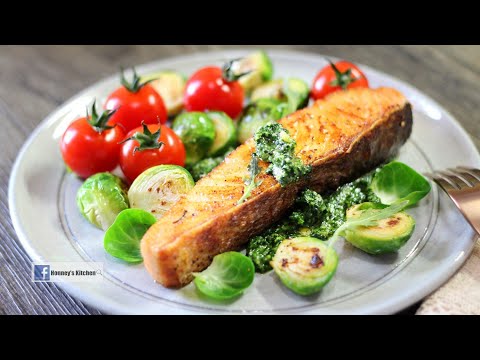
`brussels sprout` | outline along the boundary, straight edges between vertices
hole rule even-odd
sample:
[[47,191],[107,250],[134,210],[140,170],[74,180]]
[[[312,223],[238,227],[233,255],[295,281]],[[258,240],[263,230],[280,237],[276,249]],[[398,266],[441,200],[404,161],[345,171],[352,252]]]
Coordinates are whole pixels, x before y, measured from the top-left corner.
[[182,75],[173,71],[162,71],[155,73],[149,74],[141,77],[141,82],[151,81],[149,83],[162,98],[167,109],[168,116],[172,116],[177,114],[183,109],[183,97],[186,84],[186,78]]
[[223,75],[226,80],[231,81],[238,80],[239,82],[246,92],[249,92],[253,88],[259,85],[265,81],[271,80],[273,73],[273,66],[271,60],[264,51],[256,51],[248,56],[230,61],[223,66]]
[[200,273],[194,273],[195,278],[194,282],[199,291],[205,295],[214,299],[221,300],[227,300],[238,296],[247,288],[251,285],[254,279],[255,269],[252,260],[238,252],[226,252],[215,256],[211,264],[207,269]]
[[233,121],[228,115],[223,112],[216,111],[214,112],[208,112],[207,114],[209,118],[213,121],[215,129],[215,138],[213,143],[206,155],[210,157],[218,156],[223,154],[230,148],[235,146],[237,141],[237,131],[235,125]]
[[[356,247],[366,252],[374,255],[398,251],[410,238],[415,228],[415,220],[405,212],[399,212],[389,217],[379,220],[375,226],[360,226],[353,229],[347,229],[342,233],[346,240]],[[365,203],[356,205],[347,210],[347,220],[358,218],[366,209],[379,209],[383,207],[382,205],[370,203]]]
[[123,181],[118,177],[109,173],[98,173],[88,178],[78,190],[76,198],[77,205],[82,215],[92,224],[101,229],[106,230],[112,224],[119,213],[123,210],[129,208],[129,203],[127,195],[127,187]]
[[299,237],[283,241],[278,248],[271,264],[275,272],[280,278],[283,284],[296,293],[305,296],[313,294],[321,290],[330,280],[333,276],[336,270],[338,262],[338,257],[334,249],[318,239],[309,237]]
[[187,170],[182,167],[174,165],[160,165],[148,169],[139,175],[132,184],[128,192],[128,198],[132,208],[139,208],[149,212],[158,219],[176,202],[193,188],[194,184],[193,178]]
[[250,98],[251,101],[254,102],[258,101],[260,99],[268,98],[270,99],[285,100],[285,96],[283,92],[283,79],[277,79],[265,83],[255,88],[252,92]]
[[294,78],[289,78],[284,85],[283,90],[284,93],[290,106],[290,111],[292,112],[305,107],[308,104],[310,92],[310,88],[306,82],[300,79]]
[[240,118],[238,128],[238,142],[243,143],[248,139],[253,136],[256,131],[263,125],[277,121],[283,116],[286,104],[279,101],[279,100],[267,98],[263,98],[254,103],[251,104],[245,108]]
[[268,82],[256,88],[251,95],[251,101],[255,102],[263,98],[270,98],[289,102],[289,110],[285,115],[302,108],[308,104],[310,90],[308,84],[303,81],[303,80],[295,78],[290,78],[285,80],[279,79]]
[[186,151],[186,165],[189,166],[202,159],[206,154],[214,142],[215,136],[215,127],[213,121],[205,113],[199,112],[190,112],[178,115],[173,122],[172,128],[174,131],[181,139],[184,144]]

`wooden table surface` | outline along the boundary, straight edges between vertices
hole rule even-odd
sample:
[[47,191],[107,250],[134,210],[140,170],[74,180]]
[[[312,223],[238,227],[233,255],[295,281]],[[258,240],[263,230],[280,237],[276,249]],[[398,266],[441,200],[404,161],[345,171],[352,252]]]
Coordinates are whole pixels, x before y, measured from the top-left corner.
[[[235,47],[235,46],[98,46],[0,46],[0,245],[0,314],[101,314],[98,310],[85,305],[70,296],[53,284],[31,283],[31,261],[19,243],[9,216],[7,193],[9,176],[18,150],[32,130],[54,109],[79,91],[100,79],[117,71],[120,65],[140,64],[170,56]],[[339,46],[303,45],[299,46],[261,46],[267,48],[294,49],[319,53],[347,59],[368,65],[390,74],[415,86],[440,103],[458,119],[472,137],[477,147],[480,148],[480,118],[477,111],[480,103],[480,46]],[[402,312],[409,314],[415,311],[414,306]]]

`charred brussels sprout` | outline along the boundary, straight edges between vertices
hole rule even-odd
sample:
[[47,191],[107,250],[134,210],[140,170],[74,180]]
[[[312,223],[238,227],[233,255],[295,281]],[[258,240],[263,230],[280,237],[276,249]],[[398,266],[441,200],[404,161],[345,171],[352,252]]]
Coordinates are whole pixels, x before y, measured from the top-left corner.
[[128,192],[128,198],[132,208],[139,208],[149,212],[158,219],[174,204],[194,187],[194,182],[189,172],[182,167],[174,165],[160,165],[148,169],[139,175],[132,184]]
[[[373,226],[360,226],[353,229],[348,229],[344,231],[343,235],[347,241],[356,247],[366,252],[374,255],[398,251],[410,238],[415,228],[415,221],[411,216],[404,212],[399,212],[391,216],[380,220]],[[364,203],[359,205],[356,205],[347,210],[347,221],[353,219],[357,218],[367,209],[374,209],[384,207],[382,205],[370,203]]]
[[330,280],[333,276],[336,270],[338,262],[338,257],[334,249],[317,239],[309,237],[299,237],[283,241],[278,248],[271,264],[275,272],[280,278],[283,284],[296,293],[300,295],[307,296],[320,291]]

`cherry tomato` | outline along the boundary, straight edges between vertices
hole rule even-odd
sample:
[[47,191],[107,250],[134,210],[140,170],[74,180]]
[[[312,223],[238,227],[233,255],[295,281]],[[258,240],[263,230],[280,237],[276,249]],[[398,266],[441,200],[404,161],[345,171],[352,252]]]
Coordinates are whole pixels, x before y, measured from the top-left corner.
[[154,166],[168,164],[183,166],[185,165],[186,152],[183,144],[180,138],[168,127],[164,125],[155,124],[151,125],[141,124],[143,125],[127,133],[127,138],[123,143],[120,155],[120,166],[126,178],[131,182],[144,171]]
[[334,64],[331,63],[320,70],[320,71],[316,76],[313,83],[311,94],[312,98],[316,100],[323,98],[328,94],[343,89],[343,90],[360,87],[368,88],[369,84],[367,79],[362,71],[354,64],[346,61],[340,61]]
[[140,126],[143,120],[147,124],[152,124],[165,123],[168,117],[166,108],[162,98],[150,85],[140,82],[140,79],[134,70],[134,76],[131,84],[126,81],[122,71],[121,82],[123,86],[118,88],[108,96],[105,105],[105,109],[110,110],[117,110],[115,114],[111,117],[109,124],[121,124],[127,132]]
[[75,120],[66,130],[61,139],[60,144],[62,156],[67,166],[76,174],[83,179],[97,173],[112,170],[118,165],[120,148],[119,142],[124,139],[125,133],[120,127],[116,126],[109,128],[106,124],[112,112],[104,112],[99,118],[96,113],[94,104],[92,108],[92,115]]
[[244,91],[240,84],[236,81],[228,82],[222,77],[222,70],[218,67],[206,67],[197,71],[187,82],[184,98],[185,107],[187,111],[222,111],[226,113],[232,118],[236,118],[241,112],[243,108],[244,96]]

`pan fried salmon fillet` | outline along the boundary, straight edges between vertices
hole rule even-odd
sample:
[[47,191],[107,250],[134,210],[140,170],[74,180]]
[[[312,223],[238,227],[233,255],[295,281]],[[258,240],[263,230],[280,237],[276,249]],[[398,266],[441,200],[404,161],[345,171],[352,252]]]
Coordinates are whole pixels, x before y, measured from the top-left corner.
[[[156,281],[167,287],[178,287],[188,284],[193,278],[192,273],[204,270],[211,262],[215,255],[240,248],[253,236],[258,234],[280,219],[293,204],[298,192],[307,186],[319,192],[335,188],[371,170],[392,156],[405,142],[411,134],[412,124],[411,106],[400,92],[390,88],[368,89],[359,88],[334,93],[325,99],[315,102],[312,106],[296,112],[279,121],[296,141],[296,154],[305,164],[312,165],[312,173],[298,182],[282,187],[273,177],[262,172],[257,178],[262,183],[243,204],[237,205],[238,200],[242,197],[244,189],[243,179],[249,174],[247,168],[255,148],[253,138],[240,146],[209,174],[198,182],[193,189],[149,229],[141,241],[141,250],[147,270]],[[260,166],[264,169],[269,164],[261,162]]]

